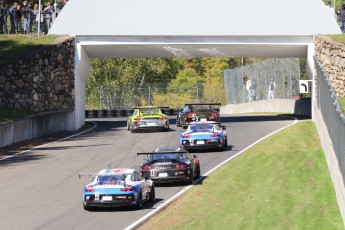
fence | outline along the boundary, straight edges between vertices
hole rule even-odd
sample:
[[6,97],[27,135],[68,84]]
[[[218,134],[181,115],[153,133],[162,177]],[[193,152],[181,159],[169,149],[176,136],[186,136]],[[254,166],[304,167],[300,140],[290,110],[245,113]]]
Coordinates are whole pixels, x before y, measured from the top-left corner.
[[321,113],[331,139],[334,151],[339,164],[339,168],[344,179],[344,185],[345,183],[345,121],[345,117],[337,100],[336,94],[334,89],[332,86],[332,82],[329,78],[327,74],[321,69],[319,61],[315,58],[317,65],[316,64],[317,78],[317,83],[316,87],[317,97],[317,108]]
[[281,59],[275,58],[270,60],[260,62],[232,69],[225,70],[224,74],[224,78],[226,94],[226,99],[228,104],[232,104],[243,103],[254,100],[265,100],[270,98],[285,99],[292,99],[299,95],[300,65],[299,58],[283,58]]
[[[141,85],[137,85],[125,86],[101,84],[97,87],[87,87],[86,94],[87,95],[86,100],[87,108],[94,104],[93,109],[104,110],[125,110],[139,105],[144,106],[148,105],[167,106],[174,108],[181,107],[186,103],[203,101],[212,102],[216,102],[216,99],[210,98],[204,99],[204,88],[202,83],[187,87],[172,87],[167,84],[169,83],[146,83]],[[220,92],[217,88],[215,91]],[[213,95],[217,97],[217,94]]]
[[45,6],[41,6],[41,11],[38,7],[38,4],[32,5],[31,2],[27,1],[30,5],[25,6],[23,5],[19,5],[19,8],[14,10],[12,5],[9,6],[5,5],[0,6],[0,34],[26,34],[33,33],[44,34],[48,34],[50,28],[63,7],[65,3],[61,0],[55,1],[56,2],[51,1],[50,5]]

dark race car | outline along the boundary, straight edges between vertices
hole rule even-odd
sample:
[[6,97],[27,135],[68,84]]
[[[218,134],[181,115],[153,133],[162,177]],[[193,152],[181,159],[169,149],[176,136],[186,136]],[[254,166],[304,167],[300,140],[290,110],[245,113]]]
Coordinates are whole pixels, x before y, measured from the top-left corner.
[[153,152],[141,153],[137,153],[137,155],[147,155],[147,157],[140,167],[140,171],[142,176],[150,179],[156,183],[179,182],[187,182],[190,184],[192,184],[194,180],[200,176],[200,165],[199,161],[195,155],[191,156],[188,151],[182,148],[163,148],[161,149],[157,149]]
[[176,119],[176,123],[178,127],[183,127],[181,126],[187,125],[191,122],[199,121],[202,119],[206,119],[207,121],[211,121],[220,122],[220,118],[219,111],[218,111],[213,107],[215,106],[219,106],[222,104],[220,103],[187,103],[189,104],[185,104],[185,106],[178,114]]

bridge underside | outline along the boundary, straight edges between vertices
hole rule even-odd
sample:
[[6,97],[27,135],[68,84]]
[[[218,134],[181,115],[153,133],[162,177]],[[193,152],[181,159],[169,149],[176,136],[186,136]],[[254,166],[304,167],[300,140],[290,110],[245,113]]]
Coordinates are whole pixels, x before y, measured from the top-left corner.
[[90,58],[121,58],[144,57],[156,57],[160,58],[165,57],[266,57],[287,58],[296,57],[307,58],[307,74],[309,79],[313,79],[313,61],[312,56],[314,52],[313,36],[106,36],[78,35],[76,38],[77,51],[75,61],[76,59],[75,112],[75,125],[76,129],[80,128],[85,123],[85,87],[90,71]]
[[308,52],[308,46],[313,43],[313,36],[307,36],[239,36],[170,36],[127,36],[76,36],[76,42],[81,45],[89,57],[116,58],[145,57],[282,57],[306,57]]

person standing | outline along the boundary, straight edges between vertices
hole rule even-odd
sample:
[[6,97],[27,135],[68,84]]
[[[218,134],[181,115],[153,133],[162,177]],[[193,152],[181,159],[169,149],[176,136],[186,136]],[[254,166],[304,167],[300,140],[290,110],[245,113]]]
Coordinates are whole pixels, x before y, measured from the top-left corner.
[[336,20],[336,16],[335,9],[332,5],[330,0],[329,2],[328,0],[327,7],[333,18],[334,17]]
[[276,85],[273,79],[274,78],[271,78],[270,83],[269,83],[267,92],[268,94],[268,99],[274,99],[275,97],[275,93]]
[[12,6],[10,7],[9,11],[10,21],[11,25],[10,34],[15,34],[17,30],[16,17],[17,6],[19,5],[18,2],[14,2]]
[[15,17],[16,29],[16,33],[18,34],[22,33],[22,12],[20,4],[18,2],[17,7],[15,13]]
[[339,12],[339,24],[342,32],[344,33],[345,31],[345,4],[343,4]]
[[5,6],[3,2],[0,2],[0,34],[2,34],[7,33],[5,27],[5,25],[7,29],[7,26],[5,24],[5,20],[7,12]]
[[23,33],[26,34],[31,32],[30,29],[30,15],[32,10],[28,4],[28,2],[27,1],[23,1],[22,13],[24,18]]
[[45,27],[44,33],[47,34],[48,34],[49,30],[51,26],[53,10],[52,6],[50,2],[48,2],[46,7],[44,9],[45,22],[45,26],[44,29]]

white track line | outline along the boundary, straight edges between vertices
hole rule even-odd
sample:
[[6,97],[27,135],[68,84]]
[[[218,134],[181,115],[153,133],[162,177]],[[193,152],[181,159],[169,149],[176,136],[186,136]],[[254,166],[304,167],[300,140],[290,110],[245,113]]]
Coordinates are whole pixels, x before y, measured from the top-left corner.
[[[193,184],[186,187],[170,198],[155,209],[133,223],[124,229],[125,230],[129,230],[133,229],[139,225],[140,224],[144,222],[149,218],[167,206],[167,205],[180,196],[188,190],[195,184],[199,183],[201,181],[202,177],[198,178]],[[258,140],[244,149],[232,156],[227,159],[210,170],[203,175],[201,176],[207,176],[211,173],[230,161],[237,157],[260,142],[269,137],[295,124],[299,121],[295,118],[294,117],[294,122],[280,129],[269,134]]]
[[53,142],[52,142],[42,145],[26,150],[12,155],[1,158],[0,157],[0,161],[20,155],[24,153],[29,152],[33,150],[41,148],[52,144],[58,142],[75,137],[76,136],[80,135],[92,130],[97,127],[97,124],[93,122],[90,122],[94,124],[95,125],[91,128],[82,132],[76,134],[60,139]]

